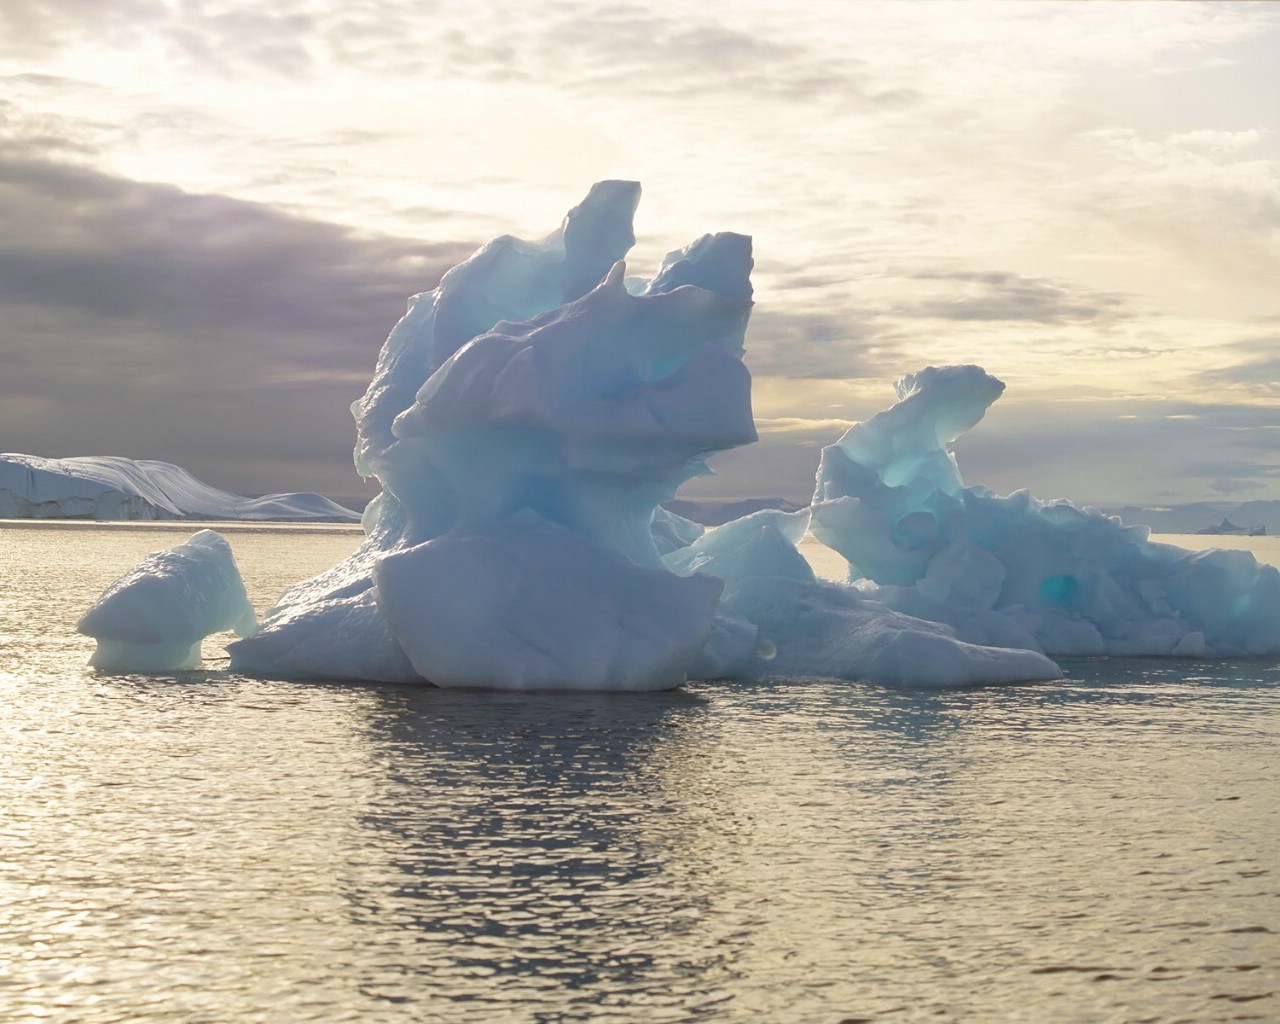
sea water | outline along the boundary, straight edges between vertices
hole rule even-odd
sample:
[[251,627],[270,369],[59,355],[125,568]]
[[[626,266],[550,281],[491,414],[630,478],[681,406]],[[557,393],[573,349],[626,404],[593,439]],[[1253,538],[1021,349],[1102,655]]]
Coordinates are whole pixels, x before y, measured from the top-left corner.
[[[1066,662],[1068,678],[1056,683],[923,694],[819,681],[689,685],[671,693],[627,695],[459,693],[426,688],[270,682],[229,674],[216,637],[206,643],[206,670],[158,677],[97,674],[86,666],[93,644],[73,624],[102,588],[147,552],[185,540],[192,526],[4,523],[0,538],[0,1021],[81,1024],[180,1022],[653,1022],[1040,1021],[1091,1022],[1280,1020],[1280,661],[1101,659]],[[288,584],[332,564],[358,545],[358,530],[224,526],[259,612]],[[1280,554],[1275,538],[1250,538],[1247,545],[1269,561]],[[1244,543],[1234,538],[1178,538],[1187,544]]]

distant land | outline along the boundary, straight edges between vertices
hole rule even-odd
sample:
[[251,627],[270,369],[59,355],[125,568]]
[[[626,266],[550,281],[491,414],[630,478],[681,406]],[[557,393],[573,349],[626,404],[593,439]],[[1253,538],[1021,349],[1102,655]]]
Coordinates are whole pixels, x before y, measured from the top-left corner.
[[253,498],[226,492],[198,480],[185,469],[169,463],[112,456],[92,456],[54,459],[15,453],[0,454],[0,518],[21,519],[134,520],[237,520],[261,522],[358,522],[361,514],[312,491],[272,494]]
[[1165,506],[1126,506],[1120,507],[1098,506],[1106,513],[1120,516],[1126,524],[1144,524],[1157,533],[1206,534],[1243,534],[1264,532],[1268,535],[1280,534],[1280,501],[1274,500],[1261,501],[1256,500],[1240,503],[1202,502]]

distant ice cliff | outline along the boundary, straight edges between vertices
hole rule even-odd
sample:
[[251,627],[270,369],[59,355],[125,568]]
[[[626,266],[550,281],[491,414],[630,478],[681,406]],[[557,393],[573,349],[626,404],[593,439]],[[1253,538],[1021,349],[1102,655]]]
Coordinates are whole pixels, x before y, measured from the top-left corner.
[[272,494],[254,499],[223,491],[200,481],[183,468],[167,463],[107,456],[53,459],[30,455],[9,453],[0,455],[0,518],[127,520],[217,520],[357,522],[361,514],[311,492]]

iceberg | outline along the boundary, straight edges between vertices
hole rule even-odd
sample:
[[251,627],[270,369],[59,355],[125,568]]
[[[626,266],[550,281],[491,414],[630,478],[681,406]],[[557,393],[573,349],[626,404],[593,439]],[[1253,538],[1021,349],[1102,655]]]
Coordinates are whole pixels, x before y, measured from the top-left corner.
[[[772,670],[907,684],[964,683],[1057,678],[1058,667],[1038,652],[966,644],[947,626],[915,619],[841,587],[816,581],[796,548],[809,514],[769,511],[705,534],[702,527],[660,507],[688,478],[707,473],[707,456],[756,440],[743,342],[752,304],[750,238],[731,232],[708,234],[667,256],[651,280],[627,279],[623,258],[633,244],[639,186],[631,182],[598,182],[555,232],[538,242],[500,237],[448,272],[434,291],[415,296],[383,346],[370,387],[352,409],[357,424],[356,467],[383,486],[365,513],[366,543],[344,563],[285,592],[254,635],[230,645],[232,670],[281,676],[425,681],[445,687],[648,690],[674,687],[689,678],[754,677]],[[796,626],[807,607],[824,609]]]
[[204,637],[227,629],[246,637],[256,626],[256,618],[228,542],[213,530],[202,530],[178,546],[150,554],[111,585],[77,623],[77,631],[95,638],[98,644],[90,664],[103,671],[153,673],[198,668],[201,662],[200,644]]
[[440,687],[487,687],[499,679],[505,689],[651,690],[678,687],[708,642],[722,584],[706,574],[683,578],[662,570],[642,567],[610,549],[583,544],[573,532],[530,513],[490,535],[474,533],[445,537],[379,558],[375,571],[377,600],[417,672]]
[[[685,481],[708,472],[707,457],[756,440],[743,345],[752,305],[751,240],[733,232],[709,234],[668,255],[647,281],[625,275],[640,187],[633,182],[599,182],[553,233],[538,241],[498,237],[446,274],[433,291],[414,296],[380,352],[370,386],[354,405],[356,469],[383,488],[363,514],[364,542],[348,559],[285,590],[254,631],[227,572],[191,568],[173,552],[151,557],[108,592],[81,624],[100,638],[99,664],[188,663],[201,630],[232,619],[247,635],[230,645],[231,670],[261,676],[360,680],[470,688],[657,690],[695,679],[815,676],[911,687],[946,687],[1059,679],[1056,654],[1236,655],[1280,651],[1280,575],[1241,552],[1189,553],[1150,541],[1148,532],[1091,509],[965,486],[949,444],[979,422],[1005,386],[977,366],[929,367],[898,382],[898,401],[824,449],[809,509],[762,508],[709,531],[663,507]],[[850,568],[845,582],[819,580],[796,546],[808,531],[844,555]],[[175,591],[161,616],[147,580]]]
[[979,643],[1020,645],[1055,656],[1098,655],[1253,656],[1280,652],[1280,572],[1242,551],[1214,550],[1193,552],[1149,540],[1149,529],[1064,500],[1040,501],[1024,490],[1000,498],[983,487],[965,487],[949,444],[979,422],[1005,386],[978,366],[927,367],[896,382],[897,403],[851,428],[821,455],[811,515],[812,534],[847,558],[850,578],[862,593],[899,612],[950,626],[961,638]]
[[0,456],[0,518],[127,520],[176,520],[187,519],[267,521],[357,522],[359,514],[313,492],[274,494],[252,499],[218,489],[200,481],[183,468],[165,462],[105,456],[54,459],[8,452]]
[[732,233],[706,235],[667,256],[651,280],[628,280],[623,259],[635,241],[632,222],[640,191],[634,182],[609,181],[596,184],[556,231],[536,242],[501,236],[447,273],[434,291],[414,297],[382,348],[371,384],[352,410],[357,423],[356,467],[383,485],[364,515],[367,542],[344,563],[285,592],[254,635],[230,646],[233,670],[261,674],[402,681],[408,676],[443,686],[648,690],[680,685],[724,626],[716,624],[721,581],[671,573],[661,559],[700,533],[698,526],[657,508],[687,479],[706,472],[707,455],[756,440],[743,347],[752,302],[750,238]]

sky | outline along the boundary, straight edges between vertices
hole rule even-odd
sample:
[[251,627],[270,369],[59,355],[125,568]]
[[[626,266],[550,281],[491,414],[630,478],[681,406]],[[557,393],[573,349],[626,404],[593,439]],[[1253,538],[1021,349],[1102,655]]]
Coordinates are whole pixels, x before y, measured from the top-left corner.
[[5,0],[0,6],[0,450],[56,457],[108,454],[176,462],[212,484],[240,493],[313,490],[341,498],[377,493],[353,471],[351,405],[368,383],[381,343],[413,295],[494,235],[546,236],[597,179],[626,178],[644,185],[628,274],[652,273],[664,253],[712,230],[753,235],[755,307],[746,343],[760,443],[716,458],[717,476],[688,485],[692,496],[809,496],[820,447],[894,400],[893,380],[928,364],[978,363],[1008,385],[983,422],[954,445],[966,483],[1097,504],[1280,498],[1280,3],[908,3],[723,0],[680,2],[340,0]]

